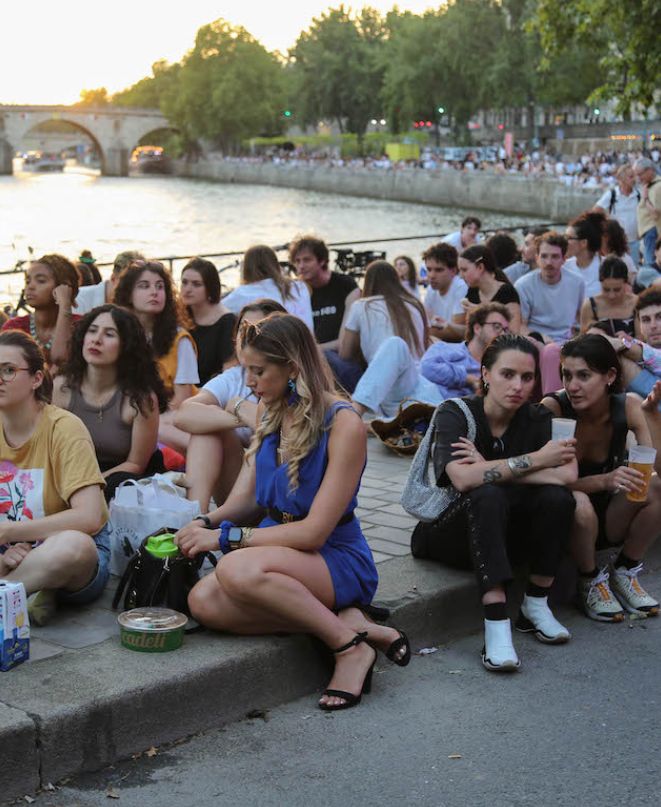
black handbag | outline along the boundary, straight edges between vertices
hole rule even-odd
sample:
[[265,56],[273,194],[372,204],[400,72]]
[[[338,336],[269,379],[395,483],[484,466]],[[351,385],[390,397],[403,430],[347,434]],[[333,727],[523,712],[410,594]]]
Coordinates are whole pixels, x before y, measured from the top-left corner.
[[188,558],[182,555],[162,558],[156,557],[149,552],[146,547],[147,538],[145,538],[139,548],[129,560],[113,598],[112,607],[116,609],[124,593],[123,610],[129,610],[141,607],[167,607],[190,616],[187,600],[189,592],[199,580],[199,571],[206,557],[214,566],[218,563],[212,552],[201,553],[194,558]]

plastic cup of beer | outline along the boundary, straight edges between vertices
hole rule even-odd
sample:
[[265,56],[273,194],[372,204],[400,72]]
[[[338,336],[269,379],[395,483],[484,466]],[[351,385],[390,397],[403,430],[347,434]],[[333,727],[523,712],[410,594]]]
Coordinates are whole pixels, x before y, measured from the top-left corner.
[[551,439],[554,441],[573,439],[576,427],[576,421],[572,419],[558,418],[552,418],[552,432]]
[[643,487],[637,491],[628,491],[626,496],[629,501],[636,502],[643,502],[647,500],[650,481],[653,471],[656,454],[656,449],[649,447],[636,445],[631,447],[629,451],[628,466],[637,470],[644,475]]

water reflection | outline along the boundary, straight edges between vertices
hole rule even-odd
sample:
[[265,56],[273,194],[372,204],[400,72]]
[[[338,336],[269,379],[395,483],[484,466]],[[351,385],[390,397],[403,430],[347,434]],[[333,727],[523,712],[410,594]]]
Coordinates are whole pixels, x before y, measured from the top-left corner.
[[[417,258],[427,242],[403,240],[382,245],[378,238],[439,233],[457,229],[462,216],[480,211],[350,197],[275,187],[225,184],[163,176],[139,176],[128,178],[108,178],[85,172],[68,170],[61,174],[24,174],[0,177],[0,268],[5,269],[28,257],[28,246],[33,247],[35,255],[58,251],[75,260],[84,247],[91,250],[99,262],[110,262],[120,250],[137,249],[150,256],[194,255],[241,250],[254,243],[285,244],[297,233],[314,232],[330,242],[375,239],[363,249],[385,249],[391,259],[402,251]],[[486,212],[481,215],[485,227],[505,226],[533,222],[532,218]],[[22,278],[0,276],[0,300],[22,288]],[[223,276],[228,285],[236,284],[236,271]],[[175,276],[181,271],[181,263],[175,265]],[[216,265],[230,262],[219,258]]]

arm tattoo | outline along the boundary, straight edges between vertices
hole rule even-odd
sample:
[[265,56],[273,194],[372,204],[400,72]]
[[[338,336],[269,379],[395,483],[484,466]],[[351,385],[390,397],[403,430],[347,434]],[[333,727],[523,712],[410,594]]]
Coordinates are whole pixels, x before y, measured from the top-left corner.
[[532,461],[528,455],[523,455],[516,457],[512,457],[507,460],[508,466],[514,477],[520,476],[532,467]]
[[502,478],[502,474],[499,469],[500,468],[500,464],[486,470],[483,475],[483,483],[492,483],[496,482]]

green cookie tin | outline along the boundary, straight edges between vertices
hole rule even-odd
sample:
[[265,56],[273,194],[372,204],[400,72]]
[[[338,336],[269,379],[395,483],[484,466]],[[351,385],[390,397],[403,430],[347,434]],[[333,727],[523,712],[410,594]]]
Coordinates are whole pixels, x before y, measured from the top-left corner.
[[152,607],[135,608],[118,615],[118,621],[120,628],[120,641],[123,646],[133,651],[153,653],[166,652],[178,649],[182,645],[187,616],[168,608]]

